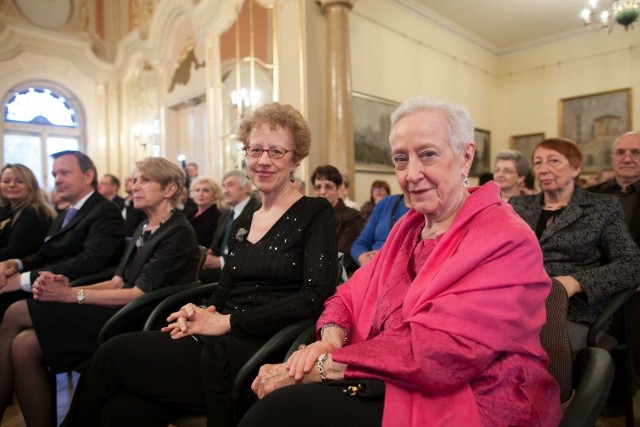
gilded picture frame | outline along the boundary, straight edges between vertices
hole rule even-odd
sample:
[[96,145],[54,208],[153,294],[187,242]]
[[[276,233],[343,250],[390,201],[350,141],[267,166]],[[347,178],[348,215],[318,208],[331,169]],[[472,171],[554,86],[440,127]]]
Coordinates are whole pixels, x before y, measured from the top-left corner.
[[391,153],[388,139],[391,125],[390,117],[393,112],[400,104],[394,101],[357,92],[352,92],[353,122],[356,170],[392,173],[394,169],[391,159]]
[[476,128],[474,131],[475,150],[474,159],[468,175],[476,177],[482,174],[482,173],[491,171],[491,155],[490,151],[491,141],[491,132],[487,130]]
[[559,103],[559,136],[575,141],[582,153],[583,161],[583,171],[589,173],[595,173],[611,167],[611,146],[616,137],[632,129],[631,98],[631,88],[624,88],[615,90],[561,99]]
[[533,150],[536,146],[545,139],[545,132],[539,132],[537,133],[526,134],[520,135],[515,135],[510,138],[510,148],[519,151],[526,157],[530,165],[532,161]]

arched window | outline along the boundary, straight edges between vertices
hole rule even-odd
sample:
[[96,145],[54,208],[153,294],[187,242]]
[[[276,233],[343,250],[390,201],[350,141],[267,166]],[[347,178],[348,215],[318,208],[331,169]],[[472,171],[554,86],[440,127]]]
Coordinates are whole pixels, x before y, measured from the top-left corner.
[[81,142],[82,128],[77,116],[76,108],[71,101],[57,91],[43,87],[25,87],[12,91],[5,96],[3,120],[3,164],[10,163],[20,163],[30,168],[38,178],[40,185],[51,190],[54,184],[51,174],[52,163],[51,154],[65,150],[80,150],[82,146]]

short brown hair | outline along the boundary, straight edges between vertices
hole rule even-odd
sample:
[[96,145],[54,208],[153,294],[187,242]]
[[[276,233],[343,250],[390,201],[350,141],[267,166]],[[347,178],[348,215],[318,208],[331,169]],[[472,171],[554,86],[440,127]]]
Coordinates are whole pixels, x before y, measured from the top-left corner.
[[186,196],[185,181],[185,173],[179,166],[161,157],[148,157],[136,163],[136,168],[149,179],[160,184],[163,189],[172,183],[176,184],[177,190],[170,200],[173,206],[176,206],[179,200]]
[[568,139],[560,138],[548,138],[539,143],[535,148],[533,152],[532,161],[536,151],[540,147],[556,151],[563,155],[574,169],[580,169],[582,166],[582,155],[576,143]]
[[268,124],[288,129],[292,135],[294,150],[298,161],[308,156],[311,142],[311,132],[308,124],[300,112],[290,105],[275,102],[270,104],[266,104],[259,107],[251,114],[245,117],[240,124],[237,137],[243,144],[246,149],[249,145],[249,140],[252,129],[259,124]]
[[326,180],[334,183],[338,188],[343,182],[342,175],[339,170],[335,167],[331,165],[326,165],[322,166],[318,166],[315,170],[311,176],[311,182],[314,186],[317,179]]

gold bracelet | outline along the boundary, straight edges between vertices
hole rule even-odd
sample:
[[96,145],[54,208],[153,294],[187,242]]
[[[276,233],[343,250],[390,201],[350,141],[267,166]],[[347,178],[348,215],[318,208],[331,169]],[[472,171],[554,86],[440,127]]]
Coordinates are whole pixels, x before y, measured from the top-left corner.
[[320,354],[317,360],[317,368],[322,382],[324,382],[328,381],[328,379],[325,374],[324,367],[324,363],[327,358],[329,353],[322,353],[324,354]]

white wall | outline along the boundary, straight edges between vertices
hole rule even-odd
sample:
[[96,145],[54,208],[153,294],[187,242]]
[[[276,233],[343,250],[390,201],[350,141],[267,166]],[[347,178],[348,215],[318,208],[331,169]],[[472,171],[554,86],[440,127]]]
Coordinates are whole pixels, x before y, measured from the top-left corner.
[[[588,32],[550,44],[524,49],[502,56],[498,56],[458,35],[437,25],[425,17],[419,16],[391,0],[369,0],[356,2],[350,17],[353,90],[367,94],[401,102],[410,97],[423,94],[439,96],[453,100],[467,106],[477,127],[491,131],[491,156],[501,149],[508,148],[510,136],[542,132],[548,137],[558,135],[558,105],[559,99],[622,88],[631,87],[634,95],[632,123],[636,129],[640,124],[640,43],[637,29],[626,32],[620,27],[611,32]],[[361,202],[367,199],[371,181],[378,179],[388,179],[389,175],[357,171],[354,186],[356,193],[355,201]]]

